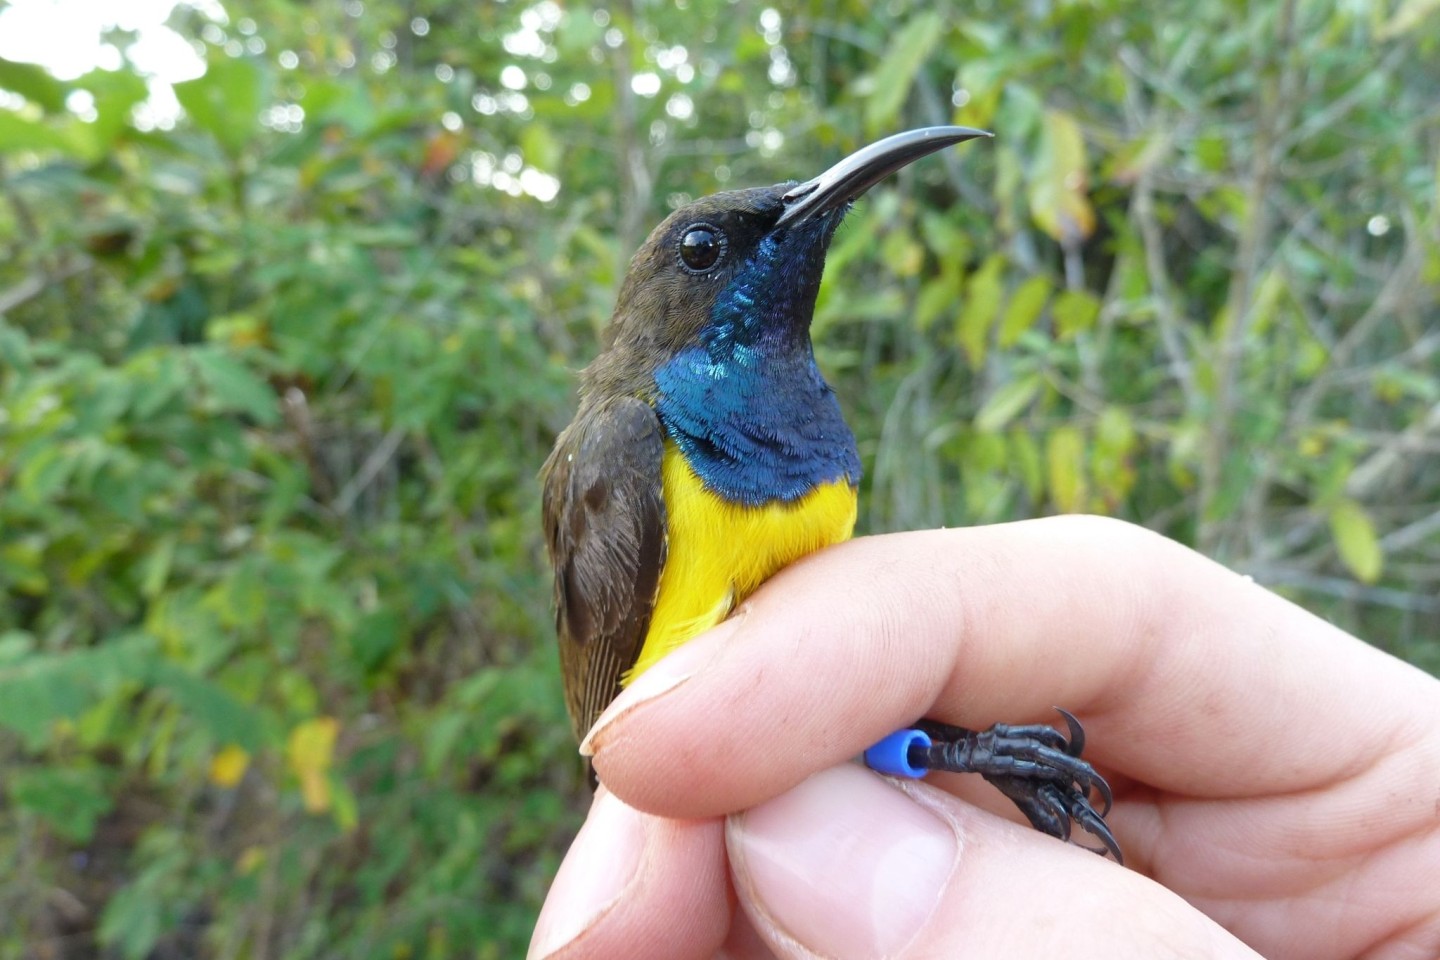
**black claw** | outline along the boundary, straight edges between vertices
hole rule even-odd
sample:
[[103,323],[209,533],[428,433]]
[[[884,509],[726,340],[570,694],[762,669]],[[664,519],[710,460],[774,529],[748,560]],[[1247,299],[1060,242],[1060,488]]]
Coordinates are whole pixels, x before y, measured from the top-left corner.
[[1103,810],[1099,811],[1099,815],[1102,819],[1109,815],[1113,807],[1113,794],[1107,781],[1102,777],[1097,775],[1093,785],[1103,802]]
[[1087,833],[1099,840],[1103,844],[1103,848],[1085,847],[1102,856],[1111,855],[1117,863],[1123,865],[1123,856],[1117,841],[1101,813],[1097,812],[1084,796],[1070,795],[1070,805],[1067,810],[1068,818],[1079,824]]
[[1054,813],[1060,826],[1061,832],[1060,839],[1065,842],[1070,842],[1072,835],[1072,824],[1073,814],[1065,806],[1063,797],[1053,788],[1047,787],[1042,789],[1042,796],[1048,809]]
[[1077,820],[1088,833],[1098,839],[1104,846],[1104,850],[1091,847],[1086,848],[1102,856],[1108,854],[1120,865],[1124,864],[1123,854],[1113,833],[1103,819],[1096,817]]
[[1079,757],[1083,751],[1086,741],[1083,727],[1075,716],[1068,711],[1058,706],[1054,708],[1065,719],[1069,732],[1069,743],[1066,749],[1071,756]]
[[[978,773],[1013,801],[1035,829],[1065,841],[1071,840],[1074,823],[1103,844],[1103,849],[1086,847],[1103,856],[1108,855],[1123,863],[1120,848],[1105,819],[1113,807],[1113,794],[1106,780],[1080,756],[1085,746],[1084,728],[1072,713],[1057,707],[1068,728],[1069,738],[1049,725],[995,725],[982,733],[925,719],[916,724],[932,741],[917,766],[958,773]],[[1104,809],[1098,812],[1089,800],[1092,790],[1098,795]]]
[[[1070,735],[1067,753],[1076,758],[1080,757],[1086,742],[1083,727],[1075,716],[1063,708],[1057,707],[1053,708],[1065,719]],[[1094,788],[1102,799],[1104,809],[1098,813],[1101,818],[1108,816],[1113,807],[1113,794],[1107,781],[1096,773],[1093,782],[1087,785]]]

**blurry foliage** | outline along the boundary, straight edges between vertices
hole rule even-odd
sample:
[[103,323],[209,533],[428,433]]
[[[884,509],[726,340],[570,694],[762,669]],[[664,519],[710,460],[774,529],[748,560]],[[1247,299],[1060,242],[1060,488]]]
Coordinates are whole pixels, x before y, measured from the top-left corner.
[[233,1],[218,25],[181,6],[171,22],[205,49],[207,74],[175,90],[184,115],[172,130],[143,105],[146,82],[129,68],[59,82],[31,65],[0,62],[0,625],[0,957],[517,957],[583,799],[555,670],[534,473],[571,408],[571,371],[591,356],[629,252],[670,205],[719,188],[805,177],[869,137],[947,121],[987,126],[998,135],[917,165],[864,202],[836,240],[815,326],[819,354],[857,430],[866,467],[861,526],[869,532],[1092,510],[1126,517],[1187,541],[1427,668],[1440,669],[1440,28],[1432,5],[1198,2],[1168,9],[1123,4],[692,0],[685,4]]

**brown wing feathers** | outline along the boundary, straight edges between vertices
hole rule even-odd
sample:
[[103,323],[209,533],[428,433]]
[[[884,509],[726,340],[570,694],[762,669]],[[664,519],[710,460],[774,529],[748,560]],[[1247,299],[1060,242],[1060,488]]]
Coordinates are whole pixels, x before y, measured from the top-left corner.
[[652,408],[636,398],[619,398],[582,411],[560,439],[542,471],[544,521],[554,568],[557,627],[567,704],[577,737],[581,736],[619,690],[620,675],[634,662],[648,626],[666,550],[664,505],[661,490],[662,433]]

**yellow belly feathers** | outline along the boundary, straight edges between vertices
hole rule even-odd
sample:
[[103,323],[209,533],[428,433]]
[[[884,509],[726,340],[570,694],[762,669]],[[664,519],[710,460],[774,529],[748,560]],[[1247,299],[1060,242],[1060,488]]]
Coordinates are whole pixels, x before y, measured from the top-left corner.
[[652,619],[638,659],[623,681],[627,683],[673,649],[719,623],[764,581],[793,560],[851,537],[857,514],[856,490],[845,480],[821,486],[796,502],[750,507],[729,503],[706,489],[673,443],[667,441],[663,461],[663,495],[667,513],[668,556],[660,578]]

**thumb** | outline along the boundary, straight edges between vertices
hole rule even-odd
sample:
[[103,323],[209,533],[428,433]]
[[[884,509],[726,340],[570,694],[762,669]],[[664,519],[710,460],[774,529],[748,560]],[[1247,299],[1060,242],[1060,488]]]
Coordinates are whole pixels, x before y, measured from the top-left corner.
[[728,818],[727,843],[739,898],[754,927],[780,957],[824,957],[842,960],[882,957],[963,956],[970,958],[1053,955],[1080,958],[1159,954],[1190,957],[1254,958],[1258,955],[1169,890],[1087,852],[990,815],[938,789],[917,782],[897,784],[852,764],[820,772],[782,795]]

